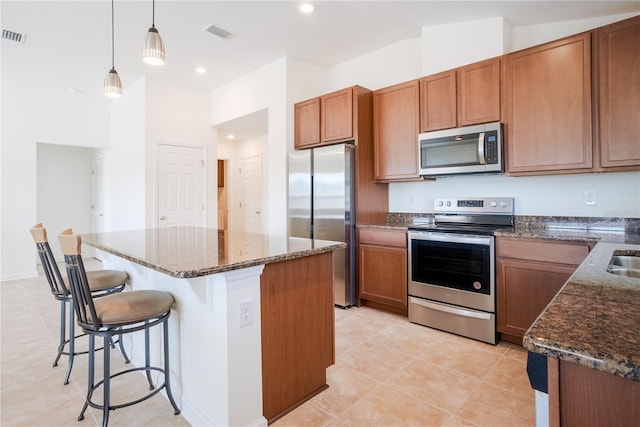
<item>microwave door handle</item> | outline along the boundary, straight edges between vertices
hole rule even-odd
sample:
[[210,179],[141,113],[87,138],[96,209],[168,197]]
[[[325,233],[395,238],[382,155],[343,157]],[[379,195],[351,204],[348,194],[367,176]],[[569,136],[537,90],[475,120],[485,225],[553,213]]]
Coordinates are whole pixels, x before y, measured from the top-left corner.
[[478,151],[479,163],[482,164],[486,164],[485,154],[484,145],[484,132],[480,132],[479,134],[478,143]]

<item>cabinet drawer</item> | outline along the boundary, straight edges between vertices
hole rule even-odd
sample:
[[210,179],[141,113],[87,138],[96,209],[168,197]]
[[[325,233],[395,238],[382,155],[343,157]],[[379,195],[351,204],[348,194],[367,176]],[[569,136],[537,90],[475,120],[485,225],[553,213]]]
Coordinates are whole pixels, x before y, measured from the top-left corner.
[[407,247],[407,233],[403,231],[381,230],[377,229],[375,230],[369,229],[361,229],[359,232],[359,242],[362,244],[368,244],[388,246],[393,246],[405,248]]
[[517,239],[499,238],[497,246],[498,257],[505,258],[513,258],[536,261],[546,262],[550,262],[558,264],[579,265],[589,253],[589,246],[587,243],[583,244],[559,243],[545,241]]

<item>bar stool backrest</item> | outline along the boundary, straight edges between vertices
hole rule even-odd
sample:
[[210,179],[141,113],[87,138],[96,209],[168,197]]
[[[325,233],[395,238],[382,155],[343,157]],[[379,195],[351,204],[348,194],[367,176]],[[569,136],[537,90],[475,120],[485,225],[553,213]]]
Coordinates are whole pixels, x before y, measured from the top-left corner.
[[42,223],[38,223],[30,229],[31,234],[36,244],[44,273],[50,286],[52,294],[59,299],[67,299],[70,295],[70,291],[65,284],[48,242],[46,228],[43,227]]
[[98,331],[102,326],[99,322],[86,274],[81,254],[81,236],[73,234],[71,229],[66,229],[59,236],[59,240],[62,251],[64,255],[68,279],[73,299],[77,322],[83,328]]

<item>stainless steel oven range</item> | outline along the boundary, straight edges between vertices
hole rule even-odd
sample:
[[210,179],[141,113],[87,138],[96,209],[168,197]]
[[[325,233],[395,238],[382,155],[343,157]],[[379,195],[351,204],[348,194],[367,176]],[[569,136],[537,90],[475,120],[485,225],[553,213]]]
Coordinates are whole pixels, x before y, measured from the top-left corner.
[[499,228],[513,227],[514,218],[514,199],[510,197],[472,197],[466,198],[443,197],[434,199],[435,222],[428,224],[417,224],[409,227],[409,321],[493,344],[497,344],[496,319],[496,287],[495,238],[492,233]]

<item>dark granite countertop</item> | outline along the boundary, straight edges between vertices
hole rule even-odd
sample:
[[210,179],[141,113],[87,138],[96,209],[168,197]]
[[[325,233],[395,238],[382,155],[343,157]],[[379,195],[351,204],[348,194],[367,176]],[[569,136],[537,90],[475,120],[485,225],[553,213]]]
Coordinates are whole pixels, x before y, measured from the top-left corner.
[[640,324],[640,278],[625,277],[608,273],[606,269],[614,251],[637,251],[640,255],[640,245],[600,242],[594,248],[561,290],[534,323],[524,336],[524,345],[528,350],[548,356],[568,361],[630,379],[640,381],[640,336],[638,332]]
[[83,243],[141,265],[177,278],[190,278],[225,272],[258,265],[284,261],[331,251],[346,247],[346,243],[292,237],[256,234],[188,226],[88,234],[82,235]]

